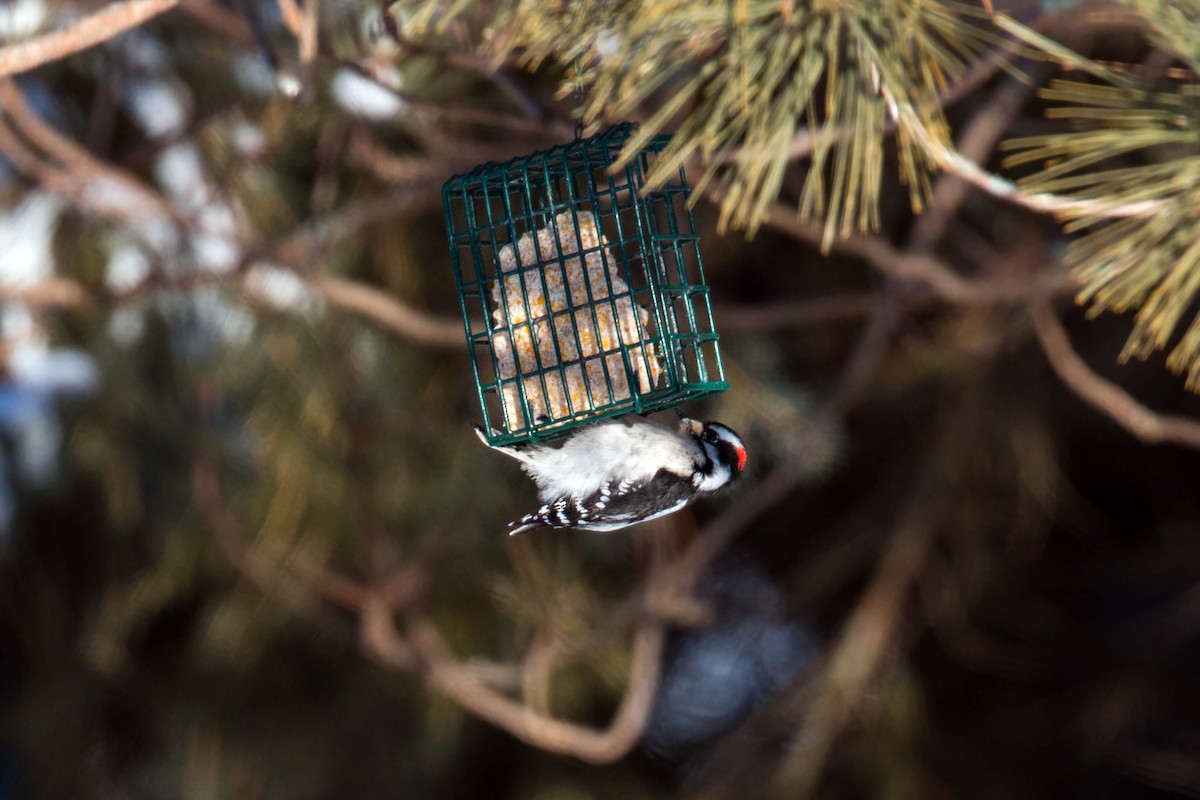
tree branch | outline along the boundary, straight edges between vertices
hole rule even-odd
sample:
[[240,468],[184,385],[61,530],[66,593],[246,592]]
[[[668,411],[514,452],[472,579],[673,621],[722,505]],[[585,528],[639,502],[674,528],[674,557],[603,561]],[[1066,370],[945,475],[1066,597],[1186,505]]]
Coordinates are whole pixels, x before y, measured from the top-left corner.
[[1069,217],[1146,217],[1161,213],[1168,203],[1161,199],[1124,203],[1107,202],[1102,200],[1076,199],[1054,194],[1027,192],[1006,179],[988,172],[960,153],[947,146],[930,132],[911,104],[898,102],[885,85],[879,89],[887,103],[889,112],[905,133],[911,136],[937,165],[997,198],[1020,205],[1035,211]]
[[550,752],[572,756],[594,764],[610,763],[620,759],[636,745],[648,721],[659,682],[661,656],[666,633],[659,622],[646,622],[635,631],[626,691],[609,726],[600,731],[538,714],[531,709],[492,690],[450,655],[436,630],[428,622],[422,621],[413,625],[410,631],[410,642],[424,660],[428,682],[476,715],[500,727],[525,742]]
[[63,29],[0,48],[0,77],[19,74],[90,48],[141,24],[173,8],[179,0],[125,0],[125,2],[115,3]]
[[1036,335],[1049,363],[1061,380],[1084,401],[1107,416],[1142,442],[1149,444],[1174,444],[1200,450],[1200,422],[1184,417],[1157,414],[1143,405],[1118,386],[1095,373],[1074,350],[1066,332],[1051,306],[1044,301],[1031,305],[1030,314]]
[[868,316],[879,302],[879,295],[871,292],[857,292],[812,298],[790,302],[768,303],[754,306],[718,305],[713,313],[724,332],[758,332],[780,328],[795,328],[815,326]]
[[305,583],[293,580],[279,564],[246,544],[237,529],[236,521],[223,499],[216,465],[211,458],[198,454],[193,462],[191,476],[192,494],[198,513],[207,526],[214,542],[238,571],[266,594],[277,599],[289,610],[313,623],[320,631],[337,636],[344,634],[342,625],[309,589]]
[[414,308],[383,292],[365,284],[338,277],[300,275],[306,284],[331,305],[360,315],[406,337],[427,345],[451,349],[464,348],[466,336],[462,323],[449,318],[435,316]]
[[62,166],[53,166],[7,136],[0,145],[5,152],[14,156],[14,164],[37,180],[49,191],[65,193],[80,207],[93,209],[104,215],[135,223],[144,222],[148,216],[160,216],[182,225],[181,215],[168,200],[129,171],[104,162],[49,125],[36,114],[12,79],[0,77],[0,107],[25,138],[47,156],[59,162]]

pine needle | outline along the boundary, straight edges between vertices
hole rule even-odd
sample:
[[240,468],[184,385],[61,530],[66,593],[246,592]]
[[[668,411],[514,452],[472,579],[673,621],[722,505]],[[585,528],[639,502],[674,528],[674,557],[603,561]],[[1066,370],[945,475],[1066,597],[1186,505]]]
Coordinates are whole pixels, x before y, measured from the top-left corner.
[[[1134,326],[1120,359],[1143,358],[1171,346],[1180,325],[1200,294],[1200,152],[1200,88],[1195,80],[1166,87],[1152,83],[1151,77],[1077,61],[1076,65],[1103,82],[1055,81],[1041,94],[1064,105],[1048,110],[1048,116],[1073,122],[1072,131],[1011,140],[1002,146],[1011,152],[1004,166],[1043,162],[1043,168],[1020,183],[1030,191],[1066,193],[1072,198],[1122,204],[1155,201],[1162,206],[1157,214],[1116,220],[1086,213],[1075,214],[1066,230],[1087,232],[1068,249],[1067,262],[1083,285],[1077,300],[1090,305],[1089,313],[1137,311]],[[1191,64],[1200,45],[1200,12],[1149,0],[1128,0],[1128,4],[1146,15],[1162,47],[1191,47],[1171,53]],[[1196,317],[1168,355],[1167,364],[1173,370],[1187,373],[1187,388],[1200,393],[1200,317]],[[1037,42],[1059,56],[1060,46]]]

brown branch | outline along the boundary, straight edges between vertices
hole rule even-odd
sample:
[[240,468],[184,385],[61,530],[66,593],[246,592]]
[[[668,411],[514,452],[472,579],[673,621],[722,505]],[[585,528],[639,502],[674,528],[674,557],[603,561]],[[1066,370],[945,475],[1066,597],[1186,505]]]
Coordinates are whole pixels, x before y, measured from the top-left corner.
[[[894,278],[917,281],[926,285],[940,297],[956,302],[970,302],[975,294],[969,282],[957,274],[944,262],[932,255],[902,253],[881,237],[863,234],[838,240],[833,245],[838,252],[862,258],[880,271]],[[825,229],[821,226],[798,219],[796,211],[781,202],[774,202],[768,210],[767,224],[780,231],[820,247],[823,241]]]
[[[300,29],[297,35],[298,41],[298,53],[301,64],[311,66],[315,61],[318,49],[319,0],[306,0],[303,13]],[[290,0],[282,0],[287,3]]]
[[[0,149],[12,154],[14,163],[33,174],[50,190],[67,192],[81,204],[123,219],[143,220],[148,212],[158,214],[185,226],[186,222],[171,203],[131,174],[97,160],[91,154],[44,123],[28,105],[12,80],[0,80],[0,106],[20,127],[22,132],[45,152],[63,162],[65,171],[41,162],[0,126]],[[438,347],[462,347],[465,335],[459,322],[424,313],[365,285],[339,278],[306,276],[299,269],[296,274],[331,305],[353,311],[407,337]],[[315,249],[344,237],[379,218],[381,212],[393,215],[398,211],[422,206],[425,201],[418,192],[407,192],[364,207],[356,207],[324,223],[317,231],[307,230],[277,247],[280,259],[293,264],[308,263]],[[135,204],[99,204],[87,193],[87,184],[98,179],[109,180],[135,199]],[[63,294],[66,283],[57,283],[52,292],[24,290],[26,300],[43,300],[53,304],[81,303],[88,293],[82,286],[68,296]],[[222,280],[218,274],[211,277],[212,282]]]
[[385,603],[376,600],[364,606],[359,616],[359,638],[358,643],[361,651],[378,663],[390,669],[404,671],[418,670],[420,663],[417,655],[410,643],[396,629],[394,619],[394,610]]
[[[1030,298],[1054,293],[1069,285],[1068,279],[1055,275],[1035,281],[971,281],[955,272],[946,262],[932,254],[900,251],[880,235],[859,234],[832,242],[832,249],[839,253],[860,258],[891,278],[923,284],[942,300],[962,305],[986,305],[1004,302],[1026,301]],[[800,219],[797,210],[777,200],[769,206],[765,223],[780,232],[820,248],[824,247],[825,227]],[[724,200],[721,192],[711,188],[705,196],[718,205]]]
[[[833,242],[833,249],[839,253],[859,257],[887,276],[899,280],[916,282],[927,287],[943,300],[960,305],[987,305],[1010,302],[1024,302],[1034,298],[1049,296],[1070,287],[1073,281],[1070,277],[1055,273],[1039,276],[1033,280],[970,280],[958,274],[943,260],[931,254],[898,250],[883,237],[869,234],[860,234]],[[821,245],[824,232],[821,226],[799,220],[795,210],[777,201],[770,207],[766,223],[775,229],[817,246]]]
[[[392,589],[363,593],[355,583],[341,577],[332,582],[323,568],[303,570],[334,599],[349,597],[350,605],[363,601],[359,612],[359,644],[364,653],[390,669],[418,672],[430,687],[444,694],[471,713],[544,750],[599,764],[610,763],[623,757],[636,745],[649,719],[659,681],[665,630],[659,621],[645,621],[635,629],[627,688],[607,729],[598,730],[551,717],[496,691],[479,676],[478,672],[454,657],[431,621],[419,616],[409,623],[407,637],[395,627]],[[192,473],[193,499],[216,544],[242,575],[297,614],[334,633],[341,632],[337,622],[319,602],[308,581],[295,581],[279,563],[248,546],[238,533],[236,523],[222,497],[216,464],[202,455],[194,461]]]
[[93,304],[95,299],[79,282],[68,278],[52,278],[29,285],[7,285],[0,282],[0,302],[14,302],[38,308],[83,308]]
[[179,0],[180,11],[220,35],[233,42],[244,43],[252,41],[253,35],[249,25],[243,17],[234,11],[211,0]]
[[869,700],[883,673],[900,657],[912,631],[930,621],[916,618],[917,594],[955,502],[947,490],[947,480],[961,470],[961,425],[974,424],[973,416],[960,412],[953,424],[942,424],[930,450],[917,456],[914,462],[922,466],[908,491],[908,498],[887,539],[875,570],[833,644],[818,679],[797,683],[782,704],[801,699],[803,707],[790,709],[789,720],[803,718],[803,727],[794,734],[802,746],[794,747],[772,779],[772,797],[811,797],[845,729]]
[[139,25],[173,8],[179,0],[125,0],[125,2],[115,3],[63,29],[0,48],[0,76],[10,76],[31,70],[50,62],[61,59],[96,45]]
[[66,191],[66,187],[74,185],[61,171],[54,167],[22,141],[1,116],[0,119],[0,153],[4,154],[12,167],[21,173],[43,184],[49,191],[58,192]]
[[1127,740],[1118,743],[1109,757],[1119,770],[1141,783],[1164,792],[1181,796],[1200,797],[1200,760],[1196,759],[1193,753],[1182,749],[1174,750],[1137,740]]
[[[473,72],[491,83],[511,100],[525,118],[537,121],[545,121],[546,114],[539,104],[514,80],[510,77],[503,63],[497,63],[491,58],[472,53],[433,47],[427,43],[414,41],[403,34],[398,25],[387,0],[380,0],[380,11],[385,31],[393,41],[409,55],[428,56],[444,64]],[[560,124],[556,121],[548,123],[558,129]]]
[[1070,217],[1147,217],[1160,213],[1168,207],[1168,200],[1154,199],[1132,202],[1111,202],[1102,200],[1080,199],[1049,193],[1025,191],[1010,181],[987,171],[944,143],[930,131],[910,103],[897,101],[886,85],[881,85],[880,91],[888,105],[889,113],[934,163],[993,196],[1039,212]]
[[407,130],[415,137],[419,136],[425,149],[438,148],[436,153],[397,155],[382,144],[369,129],[362,128],[355,131],[349,147],[349,155],[357,163],[370,170],[377,179],[389,183],[413,185],[419,188],[429,187],[431,193],[450,175],[469,170],[479,164],[490,161],[502,161],[512,157],[518,146],[512,143],[475,141],[455,143],[453,150],[446,149],[450,143],[442,133],[423,130],[417,125],[410,125]]
[[480,677],[478,672],[452,655],[446,643],[429,620],[420,617],[409,624],[407,636],[400,634],[391,612],[377,603],[364,610],[360,642],[366,654],[386,668],[407,671],[417,669],[429,686],[445,695],[471,713],[535,747],[597,764],[610,763],[623,757],[638,742],[648,720],[659,681],[660,664],[665,634],[660,623],[647,623],[636,629],[629,671],[629,683],[609,727],[599,730],[552,718],[498,692]]
[[[16,143],[6,140],[2,145],[4,150],[17,156],[16,166],[38,180],[47,190],[69,194],[78,205],[121,220],[142,222],[151,214],[181,223],[180,216],[172,204],[130,172],[98,159],[84,148],[47,124],[32,109],[13,80],[0,78],[0,107],[23,135],[46,155],[60,162],[61,166],[52,166],[44,159],[38,167],[29,160],[34,157],[26,148],[25,153],[17,153]],[[95,190],[105,182],[119,190],[116,202],[102,199],[105,193]]]
[[636,745],[647,723],[659,681],[660,665],[665,633],[660,623],[647,622],[636,630],[629,668],[629,684],[612,720],[605,730],[597,730],[548,717],[494,691],[450,655],[445,643],[429,622],[419,621],[411,626],[410,641],[424,661],[428,683],[443,692],[477,716],[494,724],[529,744],[554,753],[572,756],[594,764],[610,763],[620,759]]
[[[658,685],[665,632],[662,622],[644,617],[630,621],[635,626],[627,687],[608,727],[599,730],[557,719],[538,709],[547,703],[523,703],[498,691],[475,669],[455,657],[431,621],[420,615],[411,618],[403,635],[395,626],[395,601],[414,595],[399,585],[418,585],[420,581],[410,573],[365,592],[357,583],[331,574],[319,565],[306,565],[299,569],[309,580],[295,581],[281,564],[248,546],[237,533],[235,520],[222,499],[216,464],[209,458],[198,456],[193,467],[193,497],[218,546],[238,570],[267,594],[314,622],[327,624],[328,610],[318,603],[319,594],[359,612],[358,645],[365,654],[390,669],[417,673],[431,688],[443,694],[474,715],[501,728],[535,747],[595,763],[608,763],[620,759],[636,745],[648,721]],[[557,646],[551,645],[533,677],[546,687],[555,664]]]
[[277,0],[277,5],[279,9],[282,22],[289,32],[298,39],[301,37],[304,26],[304,13],[297,4],[295,0]]
[[1030,314],[1036,335],[1049,363],[1061,380],[1084,401],[1107,416],[1138,439],[1148,444],[1174,444],[1200,450],[1200,422],[1184,417],[1157,414],[1139,402],[1120,387],[1095,373],[1073,348],[1066,332],[1054,311],[1048,303],[1040,302],[1031,305]]
[[[810,473],[810,466],[800,457],[781,464],[766,478],[744,493],[721,514],[709,523],[676,564],[671,576],[673,591],[685,597],[698,578],[717,555],[747,527],[797,489]],[[903,313],[903,299],[894,290],[884,297],[873,299],[871,319],[840,377],[837,385],[813,418],[813,425],[826,430],[833,429],[875,375]],[[936,281],[956,286],[957,296],[972,295],[972,284],[960,278],[935,258],[902,255],[880,237],[856,237],[854,241],[887,264],[885,273],[908,261],[925,265],[923,274]],[[782,217],[783,204],[775,203],[772,209],[772,217],[779,216],[778,224],[795,233],[812,234],[819,243],[821,229],[798,222],[792,214]],[[912,272],[900,266],[899,270],[908,277]]]
[[[678,561],[672,575],[674,591],[685,596],[709,564],[732,540],[764,514],[796,490],[811,473],[811,466],[802,458],[795,458],[780,465],[765,479],[758,482],[709,523]],[[812,425],[818,429],[833,430],[876,374],[893,335],[902,318],[902,306],[899,298],[892,295],[877,301],[873,315],[841,374],[838,383],[812,418]]]
[[270,247],[270,258],[292,266],[297,269],[308,269],[322,253],[336,243],[360,233],[370,225],[384,223],[394,224],[398,219],[415,215],[438,207],[440,199],[432,184],[413,184],[381,196],[361,201],[311,222]]
[[892,339],[904,318],[903,306],[896,292],[892,291],[879,304],[850,356],[847,360],[836,385],[813,416],[813,424],[819,427],[833,429],[850,409],[878,372]]
[[[464,346],[465,336],[461,323],[451,319],[432,315],[409,306],[403,301],[367,285],[343,278],[297,276],[330,305],[369,319],[397,334],[429,346],[455,350]],[[65,308],[78,309],[93,306],[118,306],[138,301],[156,292],[187,291],[237,280],[243,271],[232,273],[205,272],[182,275],[170,280],[155,272],[133,287],[118,293],[93,290],[73,278],[58,277],[27,285],[7,285],[0,282],[0,302],[16,302],[39,308]]]
[[97,175],[71,171],[54,164],[30,147],[0,118],[0,152],[18,172],[37,183],[46,192],[67,197],[78,209],[92,212],[100,216],[125,222],[144,220],[149,209],[142,205],[113,203],[100,192],[89,191],[89,187],[95,187]]
[[551,684],[562,653],[561,638],[541,629],[536,632],[523,660],[520,671],[522,700],[529,708],[539,714],[546,715],[550,713]]
[[[966,159],[979,164],[984,164],[1012,120],[1029,98],[1033,87],[1010,79],[994,93],[984,107],[975,113],[963,130],[956,144],[957,151]],[[915,221],[908,245],[912,251],[928,252],[942,238],[962,203],[967,197],[971,184],[952,172],[939,175],[925,210]]]
[[198,512],[208,529],[214,542],[236,569],[266,594],[277,599],[293,613],[310,621],[326,634],[340,636],[345,633],[342,624],[319,600],[305,583],[296,580],[274,560],[249,546],[238,531],[236,520],[224,501],[216,464],[211,458],[198,454],[193,463],[191,477],[193,498]]
[[458,321],[432,315],[409,306],[392,296],[364,284],[341,278],[322,276],[302,276],[302,279],[319,295],[331,305],[363,316],[393,331],[427,345],[446,348],[463,348],[466,340],[463,325]]
[[320,564],[303,557],[290,557],[286,565],[276,562],[276,567],[293,572],[317,594],[327,601],[349,611],[361,611],[372,599],[372,590],[358,581],[330,570]]
[[713,312],[724,332],[762,331],[781,328],[795,328],[824,325],[829,323],[861,318],[869,315],[879,302],[879,295],[869,292],[858,292],[807,299],[793,302],[771,303],[753,306],[719,305]]
[[[389,183],[406,184],[429,182],[447,177],[457,170],[447,169],[441,158],[424,155],[397,155],[378,141],[367,128],[354,131],[347,153],[353,161],[369,170],[378,180]],[[476,164],[490,159],[481,157]],[[473,156],[476,148],[470,148]]]
[[779,465],[775,470],[738,496],[730,505],[708,523],[670,570],[670,591],[686,596],[714,558],[721,553],[730,542],[795,490],[808,474],[799,460]]
[[319,60],[349,70],[370,81],[401,100],[407,109],[414,112],[425,112],[447,121],[484,125],[545,137],[548,131],[560,139],[569,139],[573,133],[573,127],[560,120],[546,120],[495,112],[479,106],[463,105],[451,106],[442,101],[425,99],[382,80],[370,64],[343,58],[321,51],[318,55]]
[[891,537],[875,574],[844,625],[821,675],[820,687],[806,713],[803,735],[804,746],[793,751],[772,780],[775,791],[770,796],[810,796],[845,726],[861,703],[879,672],[899,647],[911,590],[918,577],[935,537],[929,496],[921,494],[912,501]]

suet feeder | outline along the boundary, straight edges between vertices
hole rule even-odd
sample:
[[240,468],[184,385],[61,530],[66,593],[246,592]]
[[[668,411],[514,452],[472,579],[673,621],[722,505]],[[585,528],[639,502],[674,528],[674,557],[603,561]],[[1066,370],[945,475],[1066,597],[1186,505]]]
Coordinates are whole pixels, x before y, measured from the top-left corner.
[[443,187],[444,212],[467,342],[487,436],[491,445],[550,439],[584,423],[621,414],[653,412],[727,389],[692,212],[687,204],[690,189],[682,170],[663,186],[646,192],[645,179],[670,137],[657,137],[620,168],[613,168],[635,125],[621,124],[602,133],[502,163],[487,163],[447,181]]

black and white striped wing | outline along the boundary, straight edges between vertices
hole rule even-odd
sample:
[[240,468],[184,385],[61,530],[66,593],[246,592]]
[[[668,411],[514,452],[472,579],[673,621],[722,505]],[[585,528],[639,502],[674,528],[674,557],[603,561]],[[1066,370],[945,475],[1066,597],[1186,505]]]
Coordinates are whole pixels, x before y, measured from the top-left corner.
[[512,535],[539,527],[572,528],[601,531],[611,531],[671,513],[684,507],[695,495],[694,488],[677,474],[666,470],[661,470],[648,480],[639,482],[625,480],[604,482],[596,492],[586,497],[562,497],[547,503],[536,511],[510,524]]

